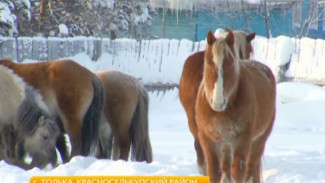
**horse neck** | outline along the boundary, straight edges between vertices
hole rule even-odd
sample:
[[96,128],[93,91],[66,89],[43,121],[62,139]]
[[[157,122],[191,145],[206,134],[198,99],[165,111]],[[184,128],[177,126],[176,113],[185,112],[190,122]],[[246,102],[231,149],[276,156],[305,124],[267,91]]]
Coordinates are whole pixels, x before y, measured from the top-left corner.
[[5,66],[11,69],[14,67],[15,63],[12,61],[7,59],[4,59],[0,60],[0,65],[1,65]]

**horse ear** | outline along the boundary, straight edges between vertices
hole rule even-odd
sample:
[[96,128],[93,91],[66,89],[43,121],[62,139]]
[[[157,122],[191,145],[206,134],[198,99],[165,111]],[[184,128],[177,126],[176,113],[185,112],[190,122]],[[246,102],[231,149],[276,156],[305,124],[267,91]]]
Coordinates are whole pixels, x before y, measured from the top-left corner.
[[225,39],[226,42],[229,46],[233,46],[234,42],[234,36],[232,31],[230,30],[229,30],[227,35]]
[[225,27],[226,31],[228,32],[232,31],[227,27]]
[[45,118],[43,114],[39,119],[39,125],[41,126],[45,124]]
[[246,38],[247,41],[250,42],[255,38],[256,34],[254,31],[253,33],[249,34]]
[[211,45],[216,41],[216,39],[214,35],[210,30],[207,34],[207,42],[210,46]]

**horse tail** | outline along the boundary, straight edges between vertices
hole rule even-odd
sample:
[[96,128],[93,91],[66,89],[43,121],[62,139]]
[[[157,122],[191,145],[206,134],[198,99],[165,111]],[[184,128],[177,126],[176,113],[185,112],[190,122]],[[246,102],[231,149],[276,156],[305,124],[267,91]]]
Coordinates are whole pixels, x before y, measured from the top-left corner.
[[146,161],[147,163],[151,163],[153,158],[152,155],[152,150],[149,136],[148,117],[148,113],[149,97],[147,92],[145,88],[141,86],[140,91],[138,91],[138,103],[135,112],[131,121],[131,126],[129,131],[131,139],[131,160],[136,161]]
[[101,118],[101,114],[104,106],[104,88],[102,83],[97,76],[93,75],[91,80],[92,80],[93,87],[94,89],[94,93],[92,101],[90,105],[84,118],[84,121],[82,125],[82,150],[81,154],[84,155],[89,155],[91,151],[91,148],[94,147],[94,149],[97,143],[99,126]]

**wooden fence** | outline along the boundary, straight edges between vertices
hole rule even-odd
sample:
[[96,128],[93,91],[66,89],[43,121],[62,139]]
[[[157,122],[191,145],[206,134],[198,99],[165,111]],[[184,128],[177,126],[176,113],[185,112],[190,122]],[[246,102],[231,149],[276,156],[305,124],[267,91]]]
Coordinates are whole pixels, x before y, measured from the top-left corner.
[[[177,86],[185,59],[191,54],[197,51],[205,49],[205,41],[197,42],[193,42],[185,39],[181,40],[170,39],[150,40],[144,40],[140,41],[128,39],[122,39],[112,40],[104,38],[85,37],[59,38],[22,37],[14,38],[0,37],[0,58],[8,57],[19,62],[26,60],[36,60],[43,61],[52,60],[69,57],[82,53],[88,55],[92,61],[99,61],[99,58],[103,55],[110,59],[110,63],[107,67],[112,66],[140,78],[148,78],[145,83],[155,87],[161,84],[167,84],[171,86]],[[269,39],[262,37],[256,37],[253,44],[256,59],[270,66],[279,81],[288,80],[306,81],[322,85],[325,83],[325,40],[305,38],[298,39],[281,36],[280,37]],[[146,68],[148,72],[144,72],[136,69],[140,66]]]

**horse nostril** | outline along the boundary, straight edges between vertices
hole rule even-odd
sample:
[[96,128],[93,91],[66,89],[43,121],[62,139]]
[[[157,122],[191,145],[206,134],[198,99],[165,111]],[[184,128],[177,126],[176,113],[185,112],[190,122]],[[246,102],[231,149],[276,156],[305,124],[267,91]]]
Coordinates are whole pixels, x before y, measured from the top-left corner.
[[47,136],[43,136],[43,139],[46,140],[49,138]]

